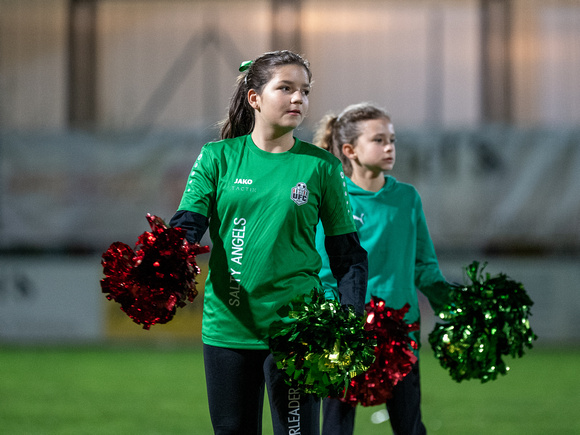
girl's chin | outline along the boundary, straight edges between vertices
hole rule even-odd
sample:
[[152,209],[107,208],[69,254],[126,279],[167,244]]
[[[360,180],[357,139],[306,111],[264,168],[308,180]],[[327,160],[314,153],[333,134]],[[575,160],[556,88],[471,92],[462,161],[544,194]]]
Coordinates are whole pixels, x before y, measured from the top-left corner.
[[279,129],[281,130],[285,130],[289,131],[293,130],[298,127],[299,127],[302,121],[302,119],[298,120],[296,120],[292,122],[293,121],[286,122],[278,126]]

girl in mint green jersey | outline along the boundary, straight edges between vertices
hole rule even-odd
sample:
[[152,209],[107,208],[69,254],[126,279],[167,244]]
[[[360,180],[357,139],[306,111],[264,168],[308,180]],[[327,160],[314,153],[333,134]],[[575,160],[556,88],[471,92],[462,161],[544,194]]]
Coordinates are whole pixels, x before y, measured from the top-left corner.
[[[433,244],[429,234],[419,194],[413,186],[400,182],[387,174],[395,165],[395,132],[390,117],[383,109],[367,103],[347,107],[339,116],[328,116],[322,120],[315,139],[316,144],[340,158],[347,176],[347,187],[350,195],[353,214],[362,247],[368,252],[368,284],[366,301],[370,301],[371,295],[384,299],[389,307],[399,309],[408,303],[411,307],[405,319],[409,324],[419,320],[418,288],[427,296],[431,304],[436,306],[446,300],[445,279],[440,271]],[[392,399],[386,401],[393,433],[397,435],[413,435],[426,433],[421,417],[418,361],[410,373],[395,386]],[[323,404],[323,435],[353,434],[356,408],[337,399],[326,399]],[[337,288],[336,281],[332,275],[322,239],[316,239],[323,261],[321,277],[328,297],[333,298]],[[419,343],[420,335],[418,331],[412,333],[413,339]]]
[[268,349],[268,330],[271,323],[279,319],[278,309],[296,297],[321,287],[319,273],[322,262],[314,244],[317,225],[321,221],[330,255],[329,259],[343,303],[353,305],[359,313],[363,314],[367,275],[366,253],[360,246],[352,215],[343,172],[339,159],[313,145],[297,139],[292,134],[307,114],[311,84],[311,74],[308,62],[297,54],[287,51],[265,53],[253,61],[243,63],[227,118],[222,125],[221,140],[206,144],[195,161],[178,210],[170,222],[172,226],[186,228],[188,241],[198,242],[208,227],[213,244],[205,288],[202,331],[207,388],[211,420],[216,434],[260,434],[265,384],[268,390],[275,434],[319,434],[319,401],[287,386]]

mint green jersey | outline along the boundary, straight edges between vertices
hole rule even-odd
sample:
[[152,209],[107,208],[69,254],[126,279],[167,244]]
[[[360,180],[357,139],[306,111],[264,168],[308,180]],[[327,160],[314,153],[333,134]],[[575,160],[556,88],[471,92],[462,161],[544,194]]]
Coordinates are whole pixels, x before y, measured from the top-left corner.
[[[431,287],[434,283],[446,281],[439,268],[433,243],[430,237],[419,193],[412,185],[400,182],[391,176],[385,176],[385,184],[379,192],[366,191],[347,178],[347,185],[351,200],[353,215],[361,245],[368,253],[368,270],[367,303],[373,295],[384,299],[389,307],[399,309],[409,302],[411,308],[404,319],[409,323],[418,321],[420,317],[417,288],[422,291],[433,305],[445,300],[446,294],[436,294],[440,289]],[[332,276],[324,246],[324,238],[318,233],[316,242],[323,261],[323,265],[320,274],[327,297],[334,297],[336,293],[336,281]],[[419,343],[420,333],[416,331],[411,333],[413,339]]]
[[342,167],[339,160],[324,150],[296,139],[292,149],[283,153],[270,153],[257,148],[249,135],[205,144],[191,171],[179,209],[199,213],[209,218],[209,229],[213,247],[210,255],[208,276],[205,286],[202,332],[204,344],[231,348],[268,349],[267,336],[269,325],[280,318],[276,311],[295,297],[321,286],[318,274],[321,266],[321,260],[315,245],[316,224],[321,221],[327,234],[340,235],[356,231],[352,216]]

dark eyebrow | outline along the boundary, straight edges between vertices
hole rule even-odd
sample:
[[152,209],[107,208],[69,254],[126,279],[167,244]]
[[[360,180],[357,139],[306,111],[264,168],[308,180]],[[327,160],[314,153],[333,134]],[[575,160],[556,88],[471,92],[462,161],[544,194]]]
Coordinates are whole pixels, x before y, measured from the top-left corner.
[[[278,83],[280,84],[295,85],[295,82],[287,80],[282,80]],[[303,84],[302,87],[309,88],[311,88],[311,84],[309,83],[305,84]]]

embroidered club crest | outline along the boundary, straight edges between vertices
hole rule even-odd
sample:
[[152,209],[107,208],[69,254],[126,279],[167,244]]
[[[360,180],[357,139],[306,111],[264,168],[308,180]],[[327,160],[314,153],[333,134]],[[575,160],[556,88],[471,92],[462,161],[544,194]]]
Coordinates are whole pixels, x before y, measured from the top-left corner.
[[291,193],[291,198],[298,206],[306,204],[308,201],[309,192],[305,183],[300,182],[292,188]]

